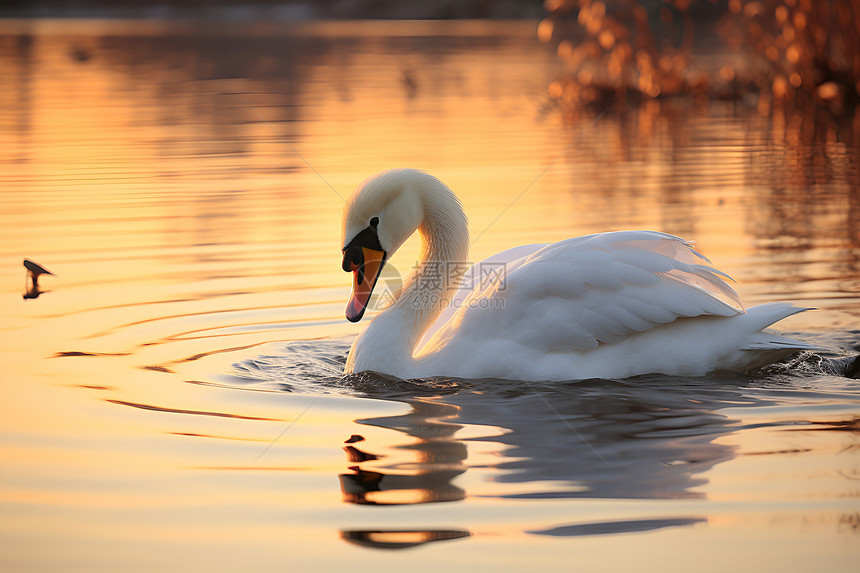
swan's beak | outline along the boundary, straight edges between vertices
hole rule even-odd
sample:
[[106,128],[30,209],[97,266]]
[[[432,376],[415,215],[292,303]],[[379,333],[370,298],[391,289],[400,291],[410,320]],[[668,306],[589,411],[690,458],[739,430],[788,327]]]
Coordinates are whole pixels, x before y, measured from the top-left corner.
[[386,252],[365,247],[353,246],[344,250],[343,270],[353,272],[353,288],[347,305],[345,314],[347,319],[352,322],[356,322],[361,319],[366,309],[382,268],[385,262]]

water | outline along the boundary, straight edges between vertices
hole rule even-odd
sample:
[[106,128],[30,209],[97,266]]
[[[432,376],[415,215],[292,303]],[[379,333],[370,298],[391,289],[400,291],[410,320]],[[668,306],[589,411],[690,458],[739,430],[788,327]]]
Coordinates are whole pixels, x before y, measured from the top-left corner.
[[[843,375],[860,342],[860,122],[811,116],[761,117],[745,103],[669,101],[633,109],[563,114],[545,98],[546,87],[561,72],[556,56],[536,41],[532,23],[372,23],[220,26],[151,22],[23,21],[2,23],[0,112],[3,208],[0,212],[0,359],[3,365],[0,417],[0,563],[4,570],[306,570],[366,565],[381,570],[520,569],[757,570],[847,569],[859,557],[858,381]],[[825,348],[759,374],[683,379],[660,376],[555,383],[436,379],[404,382],[373,375],[339,376],[350,341],[362,327],[342,318],[350,279],[339,269],[341,199],[368,174],[397,165],[426,168],[458,192],[471,219],[474,261],[515,245],[614,229],[647,228],[683,235],[738,281],[746,301],[790,300],[817,309],[783,321],[780,329]],[[54,271],[25,300],[24,256]],[[391,263],[402,276],[414,265],[418,244],[410,241]]]

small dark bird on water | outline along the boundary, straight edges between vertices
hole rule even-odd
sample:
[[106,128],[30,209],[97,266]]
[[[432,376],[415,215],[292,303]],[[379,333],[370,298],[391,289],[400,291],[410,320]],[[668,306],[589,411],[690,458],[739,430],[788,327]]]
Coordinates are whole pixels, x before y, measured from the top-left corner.
[[417,93],[418,89],[418,85],[414,75],[412,71],[407,69],[401,70],[401,81],[406,91],[406,93],[409,98],[413,98]]
[[38,279],[40,275],[45,274],[54,276],[54,274],[35,262],[25,258],[22,263],[27,270],[27,277],[31,280],[34,287],[38,286]]

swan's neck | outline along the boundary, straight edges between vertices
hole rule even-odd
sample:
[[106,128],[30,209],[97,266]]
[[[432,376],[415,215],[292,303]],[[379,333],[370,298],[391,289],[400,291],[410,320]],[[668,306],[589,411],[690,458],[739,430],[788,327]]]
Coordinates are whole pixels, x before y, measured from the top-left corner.
[[438,188],[431,188],[424,198],[424,219],[418,230],[422,243],[421,259],[392,305],[377,316],[353,344],[346,368],[347,373],[374,370],[405,378],[409,376],[415,361],[413,354],[419,341],[451,299],[452,294],[459,286],[467,265],[469,246],[468,224],[460,203],[449,189],[440,184]]

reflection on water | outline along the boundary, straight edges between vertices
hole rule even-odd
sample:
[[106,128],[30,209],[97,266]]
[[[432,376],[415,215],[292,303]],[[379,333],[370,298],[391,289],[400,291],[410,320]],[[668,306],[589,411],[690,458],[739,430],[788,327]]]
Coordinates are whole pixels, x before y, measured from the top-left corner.
[[[0,356],[3,399],[0,403],[0,569],[130,569],[182,568],[314,569],[354,567],[366,547],[416,549],[375,555],[383,569],[388,555],[415,555],[408,569],[437,571],[444,561],[500,570],[556,567],[574,551],[585,569],[603,567],[613,555],[669,554],[685,565],[712,555],[714,569],[788,570],[802,562],[839,570],[856,552],[858,482],[856,377],[860,311],[860,120],[801,115],[762,115],[746,103],[663,101],[629,109],[561,116],[544,94],[559,71],[556,56],[536,40],[534,23],[309,23],[286,25],[22,21],[0,23],[0,156],[4,202],[0,214]],[[558,384],[449,380],[399,381],[371,375],[341,378],[345,353],[360,328],[342,317],[349,287],[340,268],[339,230],[342,197],[369,174],[399,165],[426,168],[457,191],[472,222],[474,261],[514,246],[609,230],[647,228],[683,235],[738,281],[746,301],[791,300],[819,309],[788,320],[783,327],[830,350],[748,378],[597,380]],[[29,277],[21,300],[21,260],[26,256],[57,275]],[[402,277],[413,267],[418,245],[409,242],[392,262]]]
[[353,446],[347,446],[348,461],[357,464],[349,467],[350,472],[339,475],[345,501],[360,504],[406,504],[457,501],[465,498],[465,492],[450,482],[466,470],[467,447],[453,436],[462,426],[446,421],[457,417],[459,408],[448,404],[422,401],[410,401],[411,411],[404,415],[382,417],[360,420],[356,422],[402,432],[412,439],[407,443],[397,446],[398,454],[394,462],[386,458],[390,456],[373,454],[367,450],[373,444],[360,448]]
[[[748,397],[721,378],[690,380],[663,377],[651,380],[643,378],[630,382],[599,380],[558,384],[513,384],[508,381],[471,381],[459,392],[434,399],[409,400],[409,414],[365,419],[357,422],[402,432],[406,441],[394,447],[396,456],[375,454],[372,442],[361,448],[362,456],[350,456],[352,474],[340,475],[345,499],[355,503],[421,503],[462,499],[467,494],[450,482],[466,470],[467,442],[489,439],[504,450],[504,458],[493,464],[497,483],[519,485],[499,495],[508,498],[633,498],[656,499],[698,498],[705,494],[693,489],[707,482],[703,477],[712,466],[733,459],[738,447],[720,443],[717,439],[737,430],[737,422],[720,413],[721,408],[764,405],[764,400]],[[456,422],[494,430],[490,435],[461,440],[454,435],[464,427]],[[360,385],[367,392],[367,378]]]
[[42,294],[49,291],[41,290],[37,284],[30,284],[27,288],[22,296],[26,300],[39,298],[38,297]]
[[[338,474],[344,501],[361,505],[408,505],[467,500],[471,498],[517,500],[708,500],[709,477],[715,467],[741,457],[776,458],[816,452],[814,443],[790,440],[792,446],[742,445],[729,438],[754,431],[801,432],[808,436],[824,430],[857,433],[857,418],[826,423],[815,420],[816,405],[807,407],[809,419],[793,413],[802,404],[857,402],[853,386],[831,386],[829,391],[802,387],[823,376],[847,377],[855,359],[807,355],[750,377],[719,375],[690,379],[662,376],[643,376],[627,380],[588,380],[564,383],[516,382],[496,380],[434,379],[402,382],[367,372],[334,381],[326,371],[296,375],[305,384],[314,379],[332,392],[359,393],[367,398],[400,400],[410,408],[407,413],[358,419],[357,425],[387,430],[378,441],[356,432],[343,442],[348,471]],[[524,533],[553,537],[599,536],[644,532],[706,524],[710,521],[699,506],[681,506],[677,512],[660,518],[609,520],[602,516],[522,529]],[[449,531],[373,529],[341,531],[345,540],[380,549],[395,549],[447,537]],[[255,384],[264,384],[268,375],[283,381],[284,372],[273,357],[266,363],[257,362]],[[490,475],[492,484],[467,480],[474,487],[463,486],[462,478],[471,471]],[[844,452],[857,449],[852,437]],[[490,455],[475,450],[489,447]],[[484,535],[474,530],[463,535]],[[808,377],[801,385],[798,374]],[[774,413],[757,420],[767,410]]]
[[375,531],[341,531],[341,538],[353,544],[380,549],[404,549],[432,542],[464,538],[470,535],[469,531],[457,530],[405,531],[381,530]]
[[581,524],[562,526],[540,531],[533,531],[528,533],[556,536],[606,535],[610,534],[644,532],[670,527],[688,526],[707,521],[700,518],[680,518],[676,519],[647,520]]

